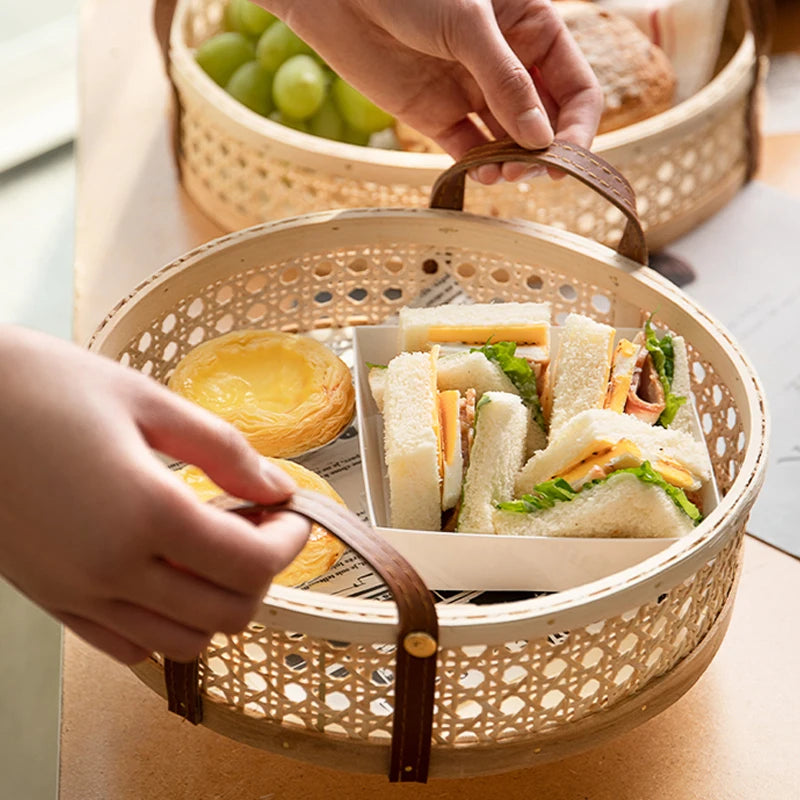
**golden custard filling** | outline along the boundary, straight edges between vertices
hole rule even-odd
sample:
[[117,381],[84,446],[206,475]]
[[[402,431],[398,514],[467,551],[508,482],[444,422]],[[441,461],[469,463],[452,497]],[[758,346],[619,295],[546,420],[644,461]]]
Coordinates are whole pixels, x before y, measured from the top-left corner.
[[174,370],[168,385],[172,390],[223,418],[238,428],[264,456],[292,457],[329,442],[340,433],[352,419],[355,397],[349,368],[332,351],[310,337],[273,331],[246,330],[233,332],[204,343],[187,353]]
[[227,348],[218,353],[215,358],[197,369],[191,381],[196,396],[203,399],[205,406],[211,410],[225,410],[233,404],[277,414],[290,412],[301,404],[318,388],[315,384],[315,370],[303,355],[278,343],[266,343],[259,347]]

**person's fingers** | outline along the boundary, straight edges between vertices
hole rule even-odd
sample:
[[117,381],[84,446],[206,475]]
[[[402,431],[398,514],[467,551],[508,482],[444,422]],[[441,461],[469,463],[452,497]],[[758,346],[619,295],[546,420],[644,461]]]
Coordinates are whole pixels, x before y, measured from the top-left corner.
[[554,135],[531,76],[506,41],[489,6],[483,19],[477,20],[464,16],[454,29],[450,47],[454,57],[463,63],[480,87],[489,109],[497,121],[510,136],[522,146],[533,149],[548,146]]
[[207,411],[165,390],[153,391],[143,409],[138,409],[137,421],[143,436],[151,447],[171,457],[192,463],[199,467],[219,486],[236,496],[267,504],[279,502],[286,499],[296,487],[287,474],[260,457],[238,430]]
[[149,652],[157,651],[176,661],[188,661],[198,655],[210,642],[213,631],[199,630],[179,624],[159,614],[129,602],[121,600],[113,600],[102,603],[97,603],[92,610],[95,622]]
[[129,665],[145,660],[150,656],[151,651],[145,649],[105,627],[80,616],[65,612],[55,612],[54,616],[83,640],[121,662]]
[[477,114],[497,141],[498,140],[507,138],[508,136],[502,125],[497,120],[488,108],[484,108]]
[[239,516],[207,505],[190,503],[191,496],[180,514],[169,517],[175,521],[165,532],[163,539],[154,545],[159,548],[158,555],[200,577],[232,592],[253,596],[263,593],[274,575],[286,567],[302,549],[310,531],[310,523],[304,518],[289,512],[263,514],[263,523],[257,526]]
[[173,621],[191,628],[231,634],[241,632],[251,620],[257,604],[260,600],[260,595],[246,595],[221,588],[195,575],[186,572],[161,560],[154,560],[141,576],[135,587],[131,587],[122,597],[149,610],[160,614]]
[[474,147],[488,143],[489,137],[471,119],[465,117],[445,130],[433,135],[434,140],[448,153],[455,159],[459,159],[468,151]]
[[604,102],[603,94],[597,79],[565,25],[561,23],[555,30],[553,38],[543,57],[536,65],[538,83],[546,87],[549,94],[558,108],[556,127],[556,137],[589,148],[597,129]]

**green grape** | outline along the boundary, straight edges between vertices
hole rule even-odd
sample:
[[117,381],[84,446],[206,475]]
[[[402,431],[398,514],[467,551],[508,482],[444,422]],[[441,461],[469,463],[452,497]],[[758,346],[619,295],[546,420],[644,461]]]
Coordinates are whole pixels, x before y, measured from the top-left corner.
[[265,9],[248,0],[240,0],[241,4],[241,9],[239,13],[239,17],[243,28],[242,32],[259,38],[276,20],[276,17]]
[[366,146],[369,144],[370,134],[356,129],[346,124],[342,134],[341,141],[347,143],[362,146]]
[[253,60],[255,53],[253,43],[240,33],[234,32],[225,32],[216,35],[209,39],[198,47],[195,54],[196,61],[207,74],[218,84],[224,87],[238,68],[247,61]]
[[273,111],[269,116],[270,119],[285,126],[307,133],[309,132],[309,127],[307,121],[291,118],[279,111]]
[[243,4],[249,0],[230,0],[225,7],[223,17],[223,27],[225,31],[245,33],[244,32],[241,16],[241,9]]
[[273,85],[273,99],[276,106],[284,114],[295,119],[306,119],[314,114],[322,105],[327,89],[327,84],[323,70],[310,55],[295,55],[285,61],[279,68],[275,74]]
[[237,69],[225,87],[227,92],[244,105],[262,116],[266,116],[273,110],[272,97],[272,84],[273,76],[262,67],[258,61],[254,60],[245,63]]
[[277,21],[268,27],[259,39],[256,50],[256,54],[263,67],[271,72],[276,72],[283,62],[292,56],[302,54],[311,55],[313,51],[282,21]]
[[310,132],[321,137],[333,140],[342,141],[345,130],[345,125],[332,99],[326,98],[318,110],[308,121]]
[[388,127],[393,124],[394,120],[392,116],[375,105],[341,78],[337,77],[333,83],[332,92],[335,103],[346,123],[352,128],[367,134],[375,133]]

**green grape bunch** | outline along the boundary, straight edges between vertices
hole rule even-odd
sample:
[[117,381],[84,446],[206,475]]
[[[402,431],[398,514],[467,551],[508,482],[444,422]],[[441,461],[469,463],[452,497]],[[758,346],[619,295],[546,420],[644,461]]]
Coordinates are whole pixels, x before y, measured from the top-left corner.
[[229,0],[223,12],[222,30],[199,45],[195,52],[196,62],[210,78],[250,111],[293,129],[332,140],[364,146],[368,145],[372,135],[394,127],[394,118],[374,104],[332,71],[319,56],[283,22],[250,0]]

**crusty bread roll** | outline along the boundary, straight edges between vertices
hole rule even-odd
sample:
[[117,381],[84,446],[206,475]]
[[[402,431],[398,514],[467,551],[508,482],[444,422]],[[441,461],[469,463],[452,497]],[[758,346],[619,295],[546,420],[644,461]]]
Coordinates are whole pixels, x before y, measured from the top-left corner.
[[[319,525],[314,522],[307,542],[294,561],[273,579],[275,583],[287,586],[296,586],[326,573],[338,560],[346,549],[343,543]],[[317,491],[345,506],[342,499],[325,479],[308,469],[295,462],[279,459],[268,459],[289,475],[299,487]],[[223,491],[201,470],[191,464],[178,469],[175,473],[192,489],[200,500],[205,502],[219,495]]]
[[331,441],[347,426],[353,415],[355,397],[349,368],[329,349],[310,337],[268,330],[239,330],[204,342],[186,354],[178,364],[168,382],[169,388],[218,415],[238,428],[263,456],[294,457]]
[[627,18],[582,0],[558,0],[552,4],[560,13],[568,28],[596,75],[604,93],[605,105],[598,132],[603,133],[629,125],[664,111],[672,104],[676,81],[674,71],[665,53],[654,44]]

